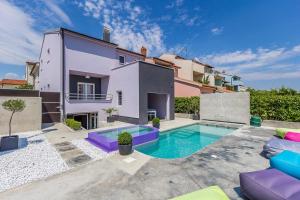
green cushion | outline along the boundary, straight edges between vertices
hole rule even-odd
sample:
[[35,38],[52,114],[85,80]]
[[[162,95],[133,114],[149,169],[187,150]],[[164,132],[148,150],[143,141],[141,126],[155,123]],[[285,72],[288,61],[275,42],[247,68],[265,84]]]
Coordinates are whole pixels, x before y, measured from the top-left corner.
[[193,192],[177,197],[176,197],[171,200],[230,200],[220,187],[216,186],[212,186]]
[[279,137],[284,138],[286,133],[290,131],[293,132],[299,132],[300,134],[300,129],[296,129],[282,128],[278,128],[277,127],[276,132]]

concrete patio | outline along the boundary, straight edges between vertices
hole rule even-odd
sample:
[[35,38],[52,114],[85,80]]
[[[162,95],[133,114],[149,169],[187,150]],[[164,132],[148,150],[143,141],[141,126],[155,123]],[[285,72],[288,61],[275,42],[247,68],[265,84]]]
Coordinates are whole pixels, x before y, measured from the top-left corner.
[[212,185],[219,185],[231,199],[244,199],[240,196],[239,187],[239,173],[249,171],[263,169],[268,167],[268,160],[260,155],[264,143],[276,132],[269,128],[254,128],[245,126],[232,134],[224,137],[215,143],[187,158],[172,160],[168,160],[151,158],[136,151],[130,156],[133,161],[128,163],[123,160],[127,157],[122,157],[117,154],[108,158],[89,163],[60,174],[6,191],[0,194],[0,199],[6,199],[17,200],[26,198],[38,200],[46,198],[49,199],[73,199],[71,200],[81,199],[166,199],[197,190]]

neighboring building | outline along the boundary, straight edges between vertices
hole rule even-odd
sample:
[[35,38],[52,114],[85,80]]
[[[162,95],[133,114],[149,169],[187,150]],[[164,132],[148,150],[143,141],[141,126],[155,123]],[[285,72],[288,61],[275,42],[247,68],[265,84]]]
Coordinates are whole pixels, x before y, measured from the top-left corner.
[[39,62],[29,61],[26,62],[25,75],[25,79],[29,85],[32,85],[35,89],[35,85],[38,84],[38,79],[39,73],[38,75],[39,69]]
[[213,67],[209,65],[205,64],[202,63],[194,59],[193,60],[187,59],[184,58],[177,55],[169,54],[164,54],[160,56],[160,60],[161,59],[174,63],[176,66],[180,67],[178,71],[178,77],[185,80],[203,83],[203,80],[208,78],[209,83],[205,83],[207,84],[205,85],[214,86],[214,82]]
[[116,44],[110,42],[109,32],[106,28],[103,35],[104,40],[92,37],[73,31],[62,28],[60,30],[45,33],[41,50],[39,61],[39,80],[34,87],[42,91],[53,92],[59,92],[61,97],[61,119],[68,117],[73,117],[77,120],[81,121],[83,126],[88,129],[98,127],[99,122],[106,120],[106,113],[102,110],[113,106],[118,110],[115,117],[117,120],[133,123],[142,124],[148,122],[148,111],[155,110],[159,118],[170,120],[174,119],[174,75],[173,69],[159,65],[147,63],[144,55],[121,48]]
[[20,86],[28,84],[27,83],[27,81],[26,80],[22,80],[8,79],[2,79],[4,80],[0,80],[0,88],[5,89],[14,89]]
[[[174,82],[175,90],[175,97],[180,97],[199,96],[202,92],[202,94],[209,93],[213,93],[217,91],[217,87],[214,87],[215,82],[213,72],[213,68],[209,65],[201,63],[195,60],[191,60],[185,59],[177,55],[169,54],[164,54],[157,58],[147,58],[146,61],[150,62],[154,62],[158,64],[167,65],[163,63],[170,63],[169,65],[174,69],[175,79],[174,78],[175,84]],[[204,81],[208,79],[208,83]]]

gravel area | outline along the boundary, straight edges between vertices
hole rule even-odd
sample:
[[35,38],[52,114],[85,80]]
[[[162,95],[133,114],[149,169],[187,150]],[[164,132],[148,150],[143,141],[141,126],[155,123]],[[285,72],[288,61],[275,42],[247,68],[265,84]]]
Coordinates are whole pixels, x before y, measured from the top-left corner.
[[108,157],[109,156],[114,154],[115,152],[108,153],[93,145],[86,141],[87,140],[81,139],[77,139],[79,140],[74,140],[73,139],[72,144],[76,146],[86,154],[92,158],[93,160],[97,160]]
[[67,165],[56,150],[47,140],[44,136],[39,134],[30,136],[26,135],[27,136],[18,135],[21,139],[21,148],[17,150],[12,151],[0,152],[0,192],[23,184],[59,173],[65,171],[69,169]]

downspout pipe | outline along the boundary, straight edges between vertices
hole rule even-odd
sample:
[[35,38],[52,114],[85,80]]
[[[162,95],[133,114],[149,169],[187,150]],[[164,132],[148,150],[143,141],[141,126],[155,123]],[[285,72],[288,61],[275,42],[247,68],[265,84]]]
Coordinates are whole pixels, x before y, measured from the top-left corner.
[[65,53],[64,36],[64,29],[62,28],[60,29],[61,35],[61,47],[62,53],[61,58],[62,74],[62,89],[61,93],[62,97],[61,96],[62,102],[62,106],[61,110],[62,112],[61,119],[62,123],[64,121],[66,117],[65,106],[65,74],[66,76],[65,69]]

